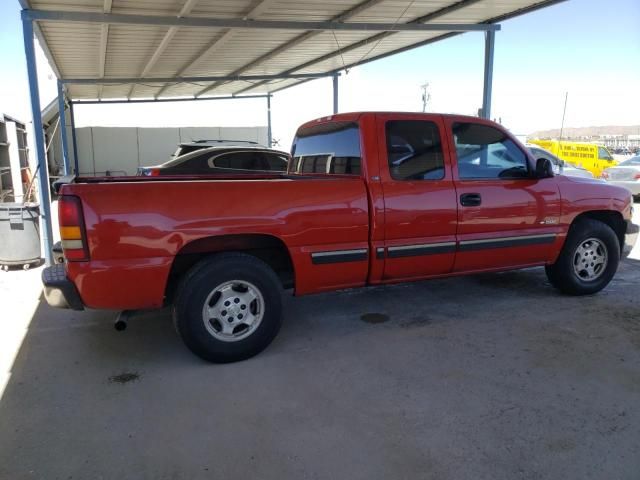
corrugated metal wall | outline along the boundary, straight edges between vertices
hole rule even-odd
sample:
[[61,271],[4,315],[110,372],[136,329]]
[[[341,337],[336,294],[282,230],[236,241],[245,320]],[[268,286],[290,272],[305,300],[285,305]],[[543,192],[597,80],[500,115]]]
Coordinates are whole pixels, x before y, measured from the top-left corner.
[[[191,127],[169,128],[101,127],[85,127],[76,129],[80,175],[100,175],[107,171],[122,174],[134,175],[138,167],[159,164],[169,160],[170,156],[176,149],[179,143],[202,139],[248,140],[267,145],[267,127],[262,126],[254,127]],[[52,143],[49,158],[50,165],[62,165],[62,157],[59,132],[57,132]],[[73,163],[72,141],[70,131],[68,134],[71,162]]]

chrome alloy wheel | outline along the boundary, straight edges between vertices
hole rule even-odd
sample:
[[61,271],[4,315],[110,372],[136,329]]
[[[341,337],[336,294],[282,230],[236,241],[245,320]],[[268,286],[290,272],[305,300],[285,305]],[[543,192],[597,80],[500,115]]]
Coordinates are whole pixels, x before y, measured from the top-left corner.
[[258,288],[249,282],[238,280],[232,280],[221,284],[214,288],[208,296],[204,304],[202,313],[205,326],[208,332],[216,339],[227,342],[234,342],[247,338],[258,328],[264,316],[265,303],[263,297]]
[[580,243],[574,254],[573,261],[574,272],[582,281],[593,281],[600,277],[606,269],[608,262],[608,253],[606,245],[601,241],[595,238],[590,238]]

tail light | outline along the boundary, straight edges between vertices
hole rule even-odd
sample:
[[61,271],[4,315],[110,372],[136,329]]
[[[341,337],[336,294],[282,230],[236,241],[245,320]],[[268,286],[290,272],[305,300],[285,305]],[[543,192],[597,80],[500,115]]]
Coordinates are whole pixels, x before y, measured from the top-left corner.
[[640,180],[640,173],[636,173],[634,176],[634,180]]
[[86,234],[81,201],[78,197],[66,195],[62,195],[59,200],[58,205],[61,242],[65,258],[69,261],[85,261],[89,260],[89,256],[86,239]]
[[142,168],[144,169],[140,169],[140,175],[143,176],[159,176],[161,171],[157,168]]

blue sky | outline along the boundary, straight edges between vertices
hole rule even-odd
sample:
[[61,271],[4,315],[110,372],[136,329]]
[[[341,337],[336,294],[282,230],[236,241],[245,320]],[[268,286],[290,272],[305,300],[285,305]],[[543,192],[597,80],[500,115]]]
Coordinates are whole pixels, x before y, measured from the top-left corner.
[[[566,126],[640,124],[640,0],[570,0],[563,3],[502,23],[502,29],[496,36],[493,101],[492,114],[517,133],[528,133],[534,130],[559,127],[565,92],[569,92]],[[420,85],[429,81],[432,100],[428,110],[472,114],[481,105],[484,40],[481,33],[468,33],[454,38],[353,69],[340,80],[340,110],[421,110]],[[82,107],[78,113],[78,125],[121,125],[162,126],[227,124],[240,125],[264,124],[264,101],[215,102],[216,108],[210,103],[108,107]],[[28,118],[29,107],[18,0],[2,0],[0,8],[0,111],[21,118]],[[274,135],[286,145],[290,140],[296,125],[311,118],[331,113],[331,84],[329,80],[319,80],[276,94],[273,101]],[[43,105],[55,95],[54,81],[47,82],[46,65],[39,66],[43,83]]]

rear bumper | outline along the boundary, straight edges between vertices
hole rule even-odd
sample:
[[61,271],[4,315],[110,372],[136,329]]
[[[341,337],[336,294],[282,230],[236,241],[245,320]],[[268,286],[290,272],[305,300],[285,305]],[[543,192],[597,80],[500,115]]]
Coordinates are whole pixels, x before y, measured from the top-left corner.
[[640,227],[628,220],[626,222],[626,230],[622,252],[623,257],[627,257],[635,246],[639,233]]
[[57,264],[53,266],[45,268],[42,274],[43,290],[45,298],[50,306],[58,308],[69,308],[75,310],[83,310],[84,306],[75,286],[66,276],[65,268],[63,264]]

